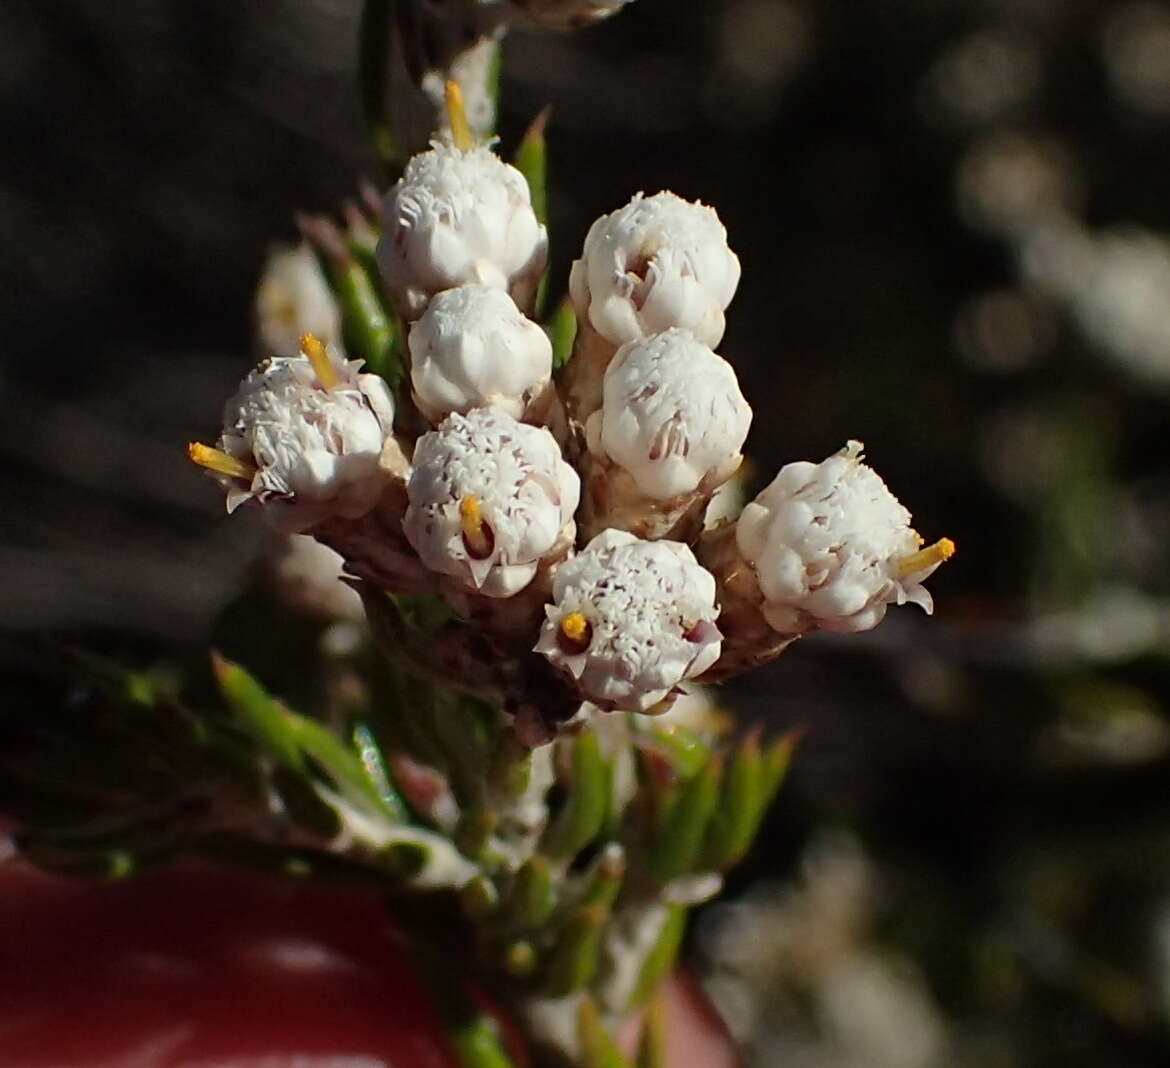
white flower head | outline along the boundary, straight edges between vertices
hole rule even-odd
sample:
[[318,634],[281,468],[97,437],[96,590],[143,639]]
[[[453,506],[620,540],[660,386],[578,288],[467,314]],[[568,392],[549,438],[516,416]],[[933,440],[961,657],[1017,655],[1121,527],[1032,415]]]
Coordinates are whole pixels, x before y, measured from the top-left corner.
[[503,162],[485,145],[462,150],[452,144],[436,141],[431,149],[410,159],[402,178],[386,196],[383,206],[383,233],[377,245],[378,264],[400,310],[411,322],[419,316],[434,293],[469,282],[477,282],[514,292],[520,286],[533,289],[547,259],[547,233],[534,214],[528,185],[521,172]]
[[719,657],[723,637],[716,625],[715,578],[699,565],[687,545],[670,541],[644,541],[627,532],[610,529],[594,537],[582,552],[560,566],[554,579],[553,603],[545,608],[547,617],[535,649],[576,680],[583,696],[602,707],[644,712],[662,700],[680,683],[707,670]]
[[674,329],[623,345],[605,370],[602,408],[589,419],[589,444],[629,472],[639,491],[654,499],[667,500],[703,487],[710,490],[730,476],[742,461],[741,450],[751,422],[751,408],[742,395],[733,367],[687,330]]
[[471,282],[435,295],[420,319],[410,328],[411,379],[418,407],[431,422],[437,423],[454,410],[462,413],[474,408],[492,406],[522,420],[530,402],[544,393],[552,376],[552,346],[547,334],[540,326],[523,315],[505,290]]
[[278,248],[268,256],[257,288],[254,305],[259,340],[264,355],[296,353],[300,347],[300,338],[307,333],[315,336],[325,345],[343,354],[340,310],[315,253],[306,241],[295,246]]
[[354,519],[366,514],[377,502],[383,488],[378,459],[392,431],[394,407],[390,391],[380,376],[357,373],[362,361],[346,361],[334,352],[327,352],[316,338],[305,336],[300,355],[268,358],[248,375],[224,408],[224,425],[216,451],[192,445],[191,458],[217,472],[228,489],[227,505],[229,513],[249,498],[258,500],[272,524],[287,532],[300,532],[328,517]]
[[954,551],[948,538],[924,549],[921,538],[911,527],[911,516],[875,472],[861,461],[862,445],[854,441],[821,463],[799,462],[784,466],[770,485],[744,509],[735,528],[738,551],[754,567],[764,600],[762,611],[772,628],[785,635],[817,628],[841,633],[868,630],[880,622],[890,604],[914,603],[931,613],[933,600],[921,583]]
[[595,221],[586,238],[581,258],[572,265],[569,290],[578,316],[586,317],[594,329],[615,346],[677,326],[692,330],[701,341],[714,348],[720,342],[725,328],[724,312],[736,290],[740,275],[739,260],[727,245],[726,231],[714,210],[697,202],[691,203],[667,191],[647,198],[638,193],[627,205]]
[[534,579],[542,557],[558,546],[570,543],[575,532],[574,517],[581,487],[576,472],[562,459],[558,443],[546,429],[522,424],[500,410],[481,408],[464,415],[453,413],[437,429],[418,438],[408,490],[409,502],[404,521],[406,536],[428,569],[457,578],[467,588],[492,597],[511,597]]

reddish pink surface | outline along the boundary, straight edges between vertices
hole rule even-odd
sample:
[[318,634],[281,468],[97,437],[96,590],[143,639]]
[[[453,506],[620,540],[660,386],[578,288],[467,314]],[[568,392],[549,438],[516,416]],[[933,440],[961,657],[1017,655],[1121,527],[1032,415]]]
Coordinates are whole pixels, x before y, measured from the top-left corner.
[[[0,863],[0,1068],[455,1068],[429,1001],[417,984],[377,894],[297,884],[204,866],[188,865],[150,873],[121,885],[101,885],[53,879],[15,863]],[[729,1068],[734,1063],[724,1033],[689,981],[675,978],[665,990],[671,1068]]]
[[204,867],[187,867],[157,872],[118,886],[69,884],[8,863],[0,867],[0,1064],[5,1068],[43,1068],[76,1065],[88,1068],[327,1068],[455,1068],[439,1044],[437,1019],[423,994],[414,983],[376,895],[295,885]]

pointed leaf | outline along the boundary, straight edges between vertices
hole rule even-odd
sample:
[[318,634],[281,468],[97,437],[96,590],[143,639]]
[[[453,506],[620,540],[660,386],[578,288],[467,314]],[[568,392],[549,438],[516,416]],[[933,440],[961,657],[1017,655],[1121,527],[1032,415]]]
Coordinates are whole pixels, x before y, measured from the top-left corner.
[[290,730],[284,707],[269,695],[266,689],[241,666],[212,652],[211,657],[213,671],[220,690],[243,729],[274,758],[288,767],[300,771],[305,769],[305,760]]
[[765,811],[782,785],[789,769],[794,751],[805,733],[802,727],[787,732],[773,742],[764,750],[762,776],[763,806]]
[[451,1037],[462,1068],[518,1068],[515,1061],[506,1052],[497,1028],[490,1018],[481,1013],[470,1020],[455,1027]]
[[288,736],[303,751],[316,761],[339,791],[347,800],[370,814],[398,822],[405,816],[404,811],[387,802],[371,779],[357,754],[320,723],[287,710],[282,708]]
[[553,997],[563,997],[581,990],[591,982],[597,971],[603,932],[610,916],[609,910],[602,905],[585,905],[575,911],[560,930],[557,942],[551,951],[543,987],[546,994]]
[[725,870],[740,860],[749,848],[758,828],[765,807],[764,784],[764,764],[757,732],[746,738],[728,765],[721,787],[717,806],[707,831],[704,866],[712,870]]
[[544,856],[534,856],[521,867],[515,877],[508,902],[508,920],[510,925],[524,929],[534,929],[542,927],[552,913],[555,903],[555,892],[549,862]]
[[635,1068],[667,1068],[666,1055],[666,1027],[665,1006],[661,995],[652,999],[644,1012],[643,1027]]
[[723,759],[714,758],[693,778],[677,787],[677,797],[664,811],[656,834],[647,854],[647,869],[656,880],[665,883],[693,869],[699,858],[700,850],[719,796],[719,785],[722,774]]
[[608,844],[602,851],[589,874],[583,899],[583,903],[611,908],[615,902],[623,882],[626,870],[626,860],[624,848],[618,843],[614,842]]
[[626,1010],[632,1010],[644,1004],[656,994],[662,981],[673,969],[686,927],[687,908],[683,906],[670,906],[658,937],[643,963],[636,986]]
[[559,304],[545,328],[552,344],[554,370],[564,367],[571,357],[578,327],[576,314],[570,299],[567,295]]
[[605,1027],[599,1010],[595,1001],[587,994],[581,1001],[578,1007],[578,1035],[581,1057],[581,1068],[630,1068],[629,1062],[623,1057],[614,1040]]
[[397,316],[383,301],[377,284],[364,265],[352,258],[344,266],[332,267],[326,264],[342,315],[342,330],[348,354],[353,358],[364,358],[368,370],[383,377],[394,391],[399,391],[406,377],[402,354],[405,343],[405,331]]
[[528,182],[533,210],[539,222],[547,224],[547,148],[545,132],[551,108],[545,107],[532,122],[525,133],[516,153],[514,164]]
[[710,748],[696,733],[677,725],[652,728],[646,732],[646,737],[655,750],[663,756],[679,779],[690,779],[705,765],[711,754]]
[[542,844],[542,852],[555,859],[565,859],[574,855],[597,836],[603,825],[608,807],[610,790],[610,769],[602,753],[596,733],[587,729],[582,731],[573,742],[571,779],[567,801],[555,822],[549,829]]
[[404,800],[394,785],[381,748],[371,728],[365,723],[359,722],[354,724],[351,732],[352,742],[366,775],[385,807],[395,814],[395,818],[401,821],[408,820],[408,810]]

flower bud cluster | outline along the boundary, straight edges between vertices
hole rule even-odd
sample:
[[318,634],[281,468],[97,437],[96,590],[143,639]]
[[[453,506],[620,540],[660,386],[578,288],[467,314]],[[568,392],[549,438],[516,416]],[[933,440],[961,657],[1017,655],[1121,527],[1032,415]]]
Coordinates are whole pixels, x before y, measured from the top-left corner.
[[438,590],[475,629],[513,649],[517,635],[557,670],[517,669],[512,675],[605,708],[657,712],[687,679],[724,676],[776,655],[791,639],[818,629],[851,632],[875,626],[890,604],[932,605],[922,582],[952,551],[946,540],[924,549],[904,509],[862,459],[856,442],[819,464],[792,463],[743,511],[700,533],[711,495],[738,470],[752,415],[730,364],[715,352],[741,269],[714,210],[667,193],[643,197],[596,221],[572,270],[569,288],[580,326],[573,358],[554,385],[550,338],[528,315],[546,259],[547,238],[533,211],[526,180],[485,147],[472,145],[453,112],[451,139],[414,158],[385,200],[377,257],[386,294],[409,325],[408,350],[413,405],[432,426],[401,453],[392,428],[394,406],[385,383],[308,337],[299,355],[274,357],[250,374],[228,405],[218,451],[194,446],[192,455],[227,483],[229,509],[252,497],[283,530],[309,530],[341,550],[351,571],[394,592]]

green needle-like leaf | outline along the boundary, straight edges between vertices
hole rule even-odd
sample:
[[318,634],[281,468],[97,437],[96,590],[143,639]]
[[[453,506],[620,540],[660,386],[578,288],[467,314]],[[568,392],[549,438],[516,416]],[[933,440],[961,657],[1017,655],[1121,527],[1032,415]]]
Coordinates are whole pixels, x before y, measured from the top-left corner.
[[704,867],[717,871],[725,870],[740,860],[749,848],[758,828],[765,807],[764,784],[764,765],[758,733],[752,733],[742,744],[728,766],[719,794],[718,803],[707,831]]
[[342,795],[349,801],[371,814],[398,822],[404,818],[405,811],[388,804],[375,784],[370,778],[357,754],[325,727],[309,718],[284,710],[284,717],[289,737],[318,763]]
[[549,862],[545,857],[537,855],[529,859],[516,874],[508,901],[507,914],[509,925],[523,929],[534,929],[542,927],[551,914],[555,904],[555,891]]
[[553,859],[566,859],[574,855],[597,836],[604,822],[608,806],[610,789],[610,769],[602,754],[596,733],[591,730],[582,730],[573,743],[571,783],[568,798],[563,809],[545,836],[541,851]]
[[644,1004],[657,993],[661,982],[673,968],[685,930],[688,909],[684,906],[668,906],[662,929],[653,947],[646,956],[627,1010],[632,1010]]
[[626,870],[625,850],[617,842],[606,845],[594,865],[588,880],[583,902],[589,905],[600,905],[610,909],[613,905],[622,885]]
[[536,117],[525,132],[515,156],[514,165],[524,176],[529,186],[533,210],[540,223],[547,223],[547,149],[545,133],[550,110],[547,106]]
[[647,869],[658,882],[665,883],[693,869],[697,861],[719,794],[719,785],[722,774],[723,759],[714,758],[694,777],[677,787],[677,795],[661,814],[658,831],[648,851]]
[[562,299],[545,328],[552,344],[554,371],[566,365],[571,357],[578,326],[576,314],[570,299],[568,296]]
[[300,771],[305,770],[305,760],[290,729],[286,709],[268,693],[266,689],[241,666],[212,651],[211,658],[213,671],[221,692],[243,728],[250,735],[276,759],[288,767]]
[[767,808],[782,785],[790,766],[793,753],[804,733],[803,729],[798,728],[787,732],[768,746],[763,753],[762,783],[763,809]]
[[667,1068],[666,1057],[666,1030],[665,1007],[661,997],[655,997],[648,1004],[644,1013],[643,1026],[635,1068]]
[[604,1025],[600,1012],[594,1000],[588,996],[584,996],[578,1008],[578,1033],[582,1068],[630,1068],[629,1062],[623,1057],[614,1040]]
[[405,332],[395,313],[384,305],[375,281],[362,263],[352,259],[343,265],[329,270],[342,315],[342,327],[347,350],[352,356],[364,358],[368,369],[384,378],[393,390],[398,391],[406,377],[401,355],[405,341]]
[[487,1016],[481,1014],[455,1028],[451,1038],[463,1068],[517,1068],[515,1061],[507,1054],[495,1025]]
[[676,725],[662,728],[651,728],[647,733],[650,743],[667,761],[679,779],[691,779],[705,764],[712,754],[709,747],[696,733]]
[[597,971],[603,932],[610,917],[610,911],[602,905],[585,905],[575,911],[560,930],[558,940],[551,952],[543,986],[546,994],[555,997],[562,997],[583,989],[593,978]]
[[354,725],[351,732],[353,745],[366,775],[385,807],[394,813],[397,820],[404,821],[408,820],[408,810],[405,802],[394,785],[381,748],[373,732],[367,724],[359,722]]

